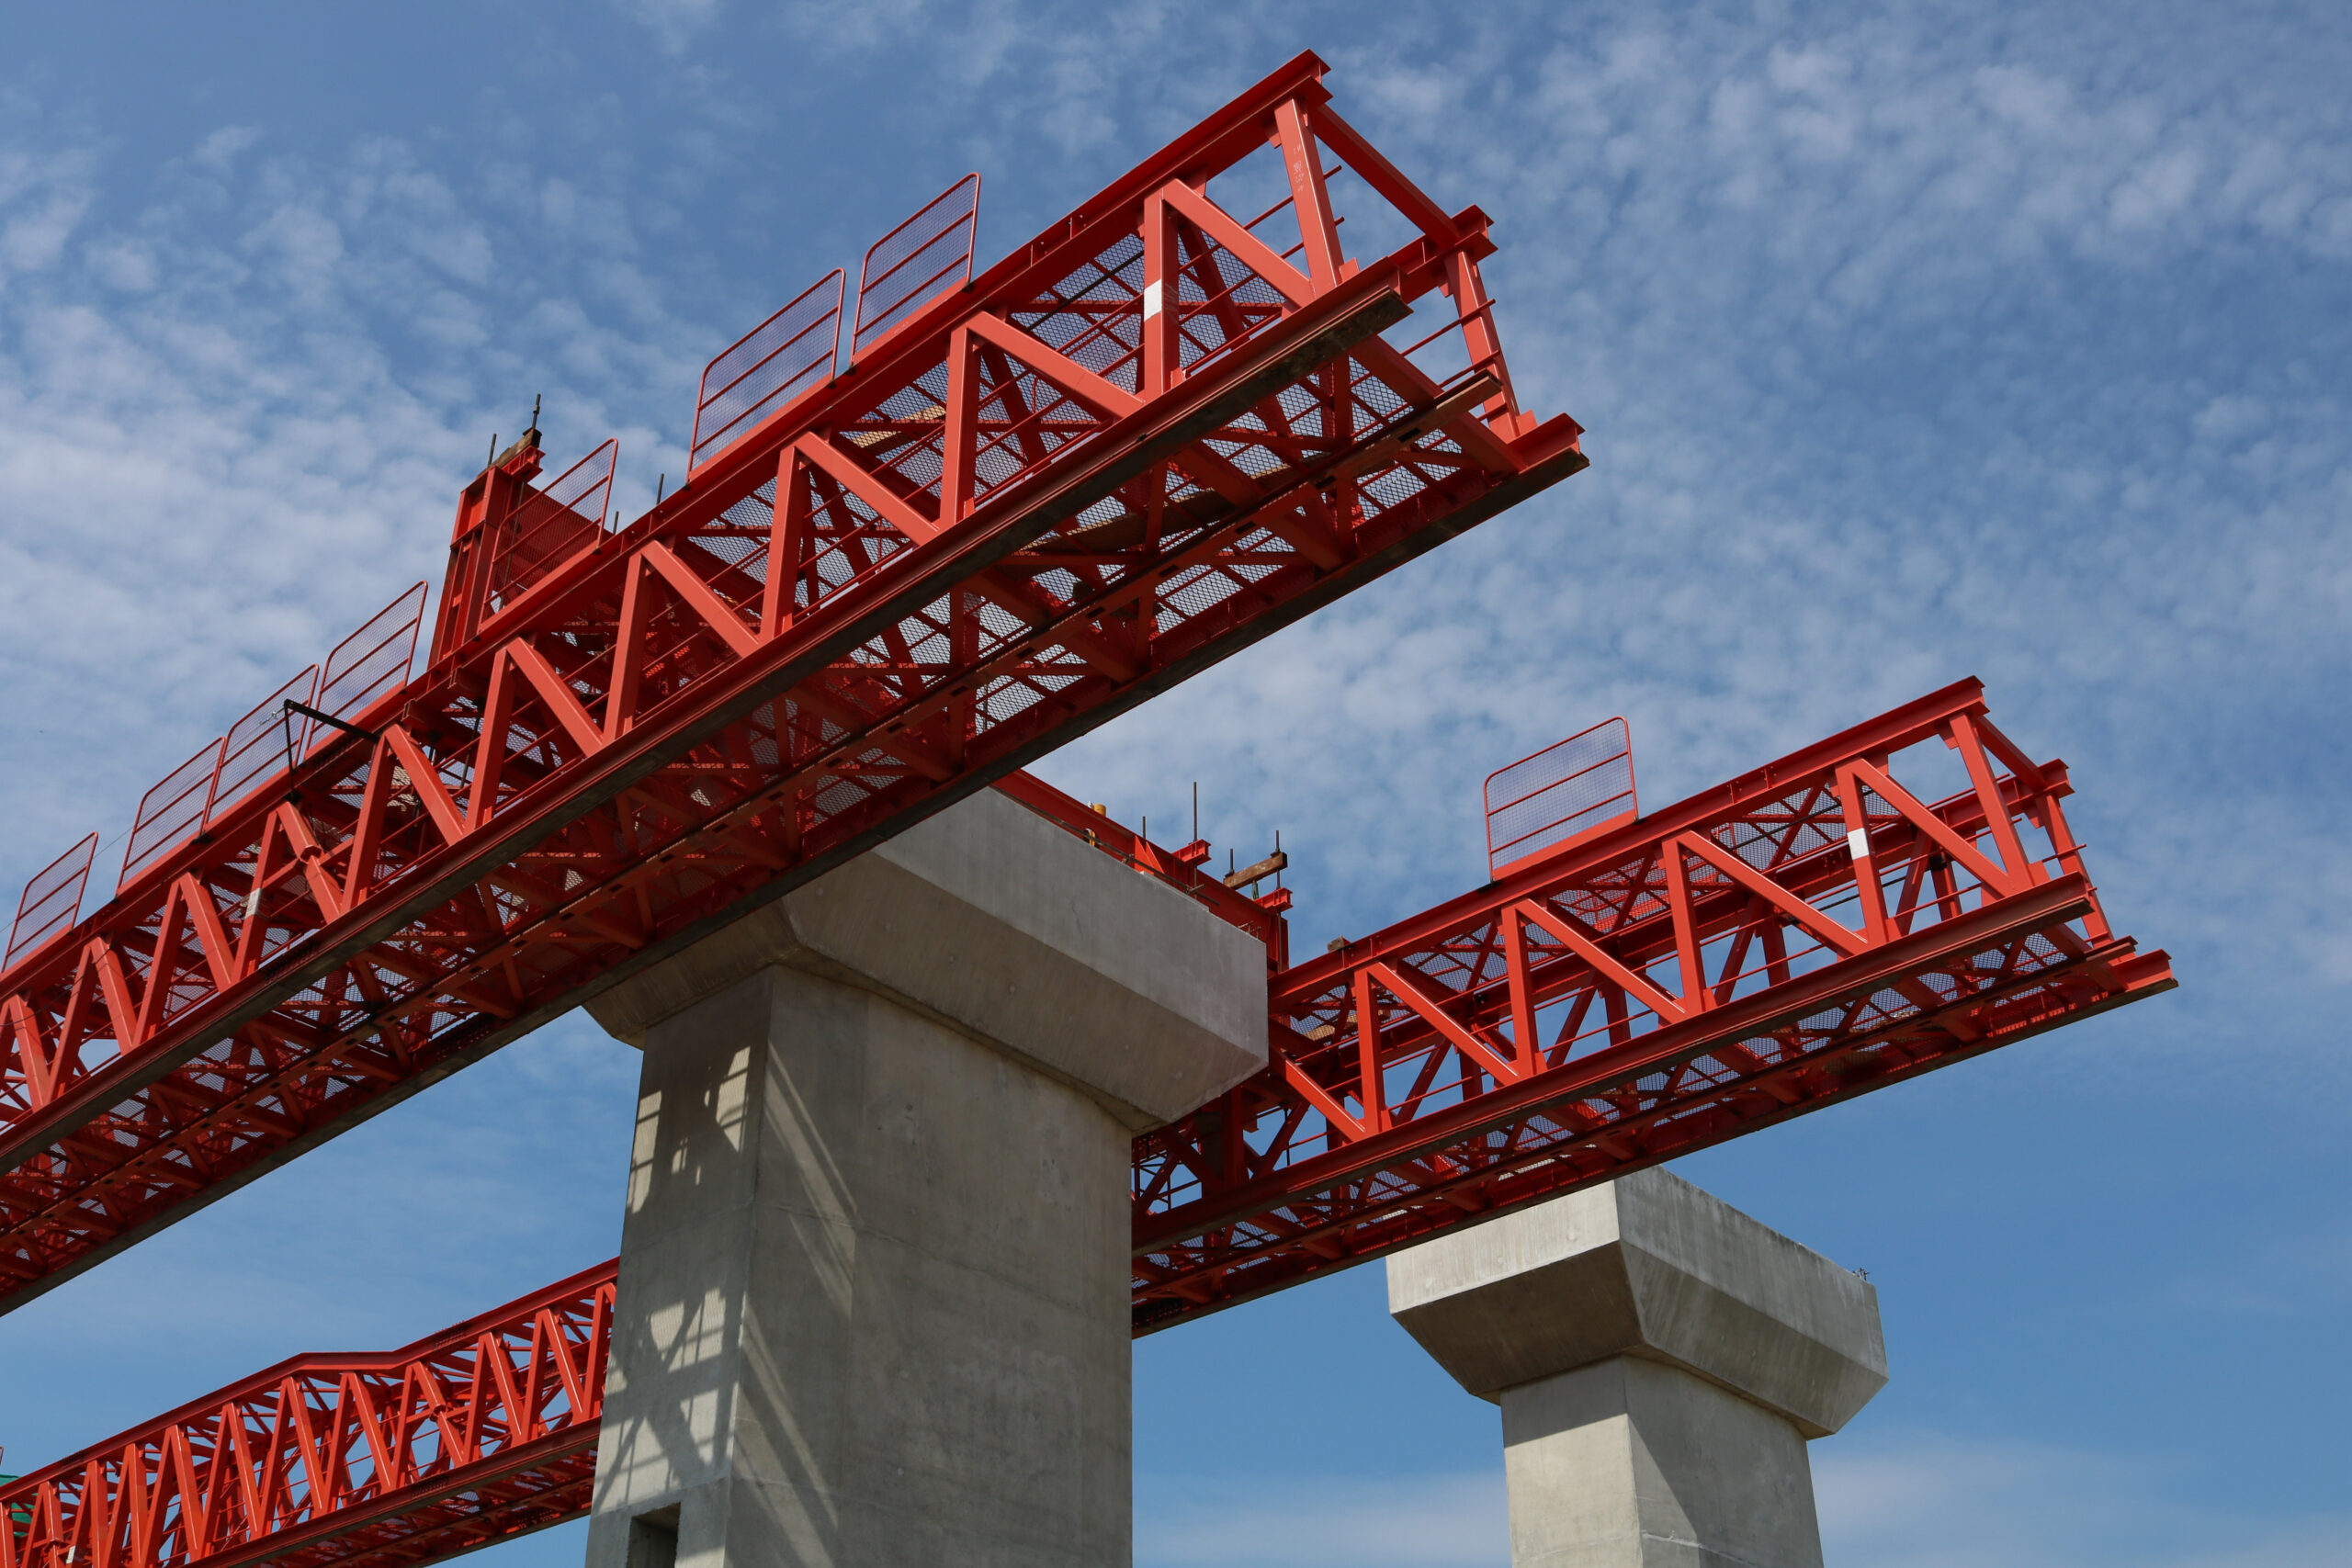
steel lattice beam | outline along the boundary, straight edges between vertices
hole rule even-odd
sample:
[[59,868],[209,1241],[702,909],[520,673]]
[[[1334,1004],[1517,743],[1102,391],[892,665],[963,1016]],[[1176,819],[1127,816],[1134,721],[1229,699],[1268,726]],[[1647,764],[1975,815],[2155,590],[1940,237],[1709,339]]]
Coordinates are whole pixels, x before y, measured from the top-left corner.
[[[612,472],[605,450],[540,491],[535,443],[506,454],[467,489],[426,671],[350,717],[345,732],[139,866],[113,900],[0,975],[0,1310],[18,1303],[1171,684],[1584,466],[1574,422],[1519,410],[1477,272],[1492,246],[1477,209],[1447,215],[1332,111],[1316,59],[1303,55],[979,276],[857,336],[854,364],[816,378],[701,465],[683,490],[614,536],[583,509]],[[1343,255],[1326,184],[1328,157],[1405,222],[1407,243],[1363,264]],[[1246,223],[1211,199],[1212,180],[1259,155],[1292,194]],[[1420,303],[1462,366],[1442,379],[1379,336]]]
[[[1589,835],[1464,897],[1283,973],[1273,986],[1270,1069],[1185,1121],[1136,1141],[1135,1317],[1144,1332],[1402,1246],[1452,1224],[1660,1161],[2173,987],[2167,959],[2110,931],[2064,817],[2064,765],[2033,763],[1987,720],[1979,684],[1949,687],[1688,801]],[[1896,758],[1960,765],[1966,786],[1941,797],[1905,788]]]
[[222,1568],[267,1561],[283,1568],[387,1568],[432,1562],[574,1517],[588,1508],[609,1348],[615,1268],[607,1263],[396,1352],[296,1358],[17,1482],[0,1495],[0,1568],[123,1568],[201,1562]]

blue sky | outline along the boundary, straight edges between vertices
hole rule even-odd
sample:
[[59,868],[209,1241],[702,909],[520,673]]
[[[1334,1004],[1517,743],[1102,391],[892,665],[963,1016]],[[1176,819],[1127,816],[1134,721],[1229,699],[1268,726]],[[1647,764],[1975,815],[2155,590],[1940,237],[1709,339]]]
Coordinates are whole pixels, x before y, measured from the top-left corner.
[[[440,558],[457,488],[541,391],[558,458],[617,434],[628,511],[682,468],[695,375],[712,352],[969,168],[984,173],[983,263],[1302,46],[1325,54],[1342,110],[1444,202],[1487,208],[1503,252],[1488,267],[1523,400],[1587,424],[1590,471],[1047,761],[1041,773],[1123,815],[1176,823],[1198,778],[1207,835],[1250,856],[1283,830],[1306,951],[1481,881],[1476,790],[1488,769],[1612,713],[1630,716],[1645,799],[1658,804],[1961,675],[1981,675],[2009,733],[2075,768],[2074,818],[2119,927],[2175,953],[2180,992],[1682,1163],[1681,1172],[1880,1284],[1894,1381],[1845,1434],[1815,1446],[1830,1561],[1838,1566],[2339,1564],[2350,1559],[2352,1231],[2343,1021],[2352,980],[2352,852],[2343,828],[2352,615],[2352,13],[2324,6],[1020,5],[646,0],[486,4],[11,6],[0,93],[0,886],[11,888],[90,827],[114,837],[143,788]],[[570,1019],[0,1323],[0,1433],[12,1470],[40,1462],[300,1348],[390,1347],[614,1252],[634,1056]],[[1498,1425],[1389,1325],[1370,1268],[1148,1340],[1137,1351],[1138,1562],[1152,1568],[1500,1568]],[[499,1549],[504,1567],[577,1562],[577,1527]]]

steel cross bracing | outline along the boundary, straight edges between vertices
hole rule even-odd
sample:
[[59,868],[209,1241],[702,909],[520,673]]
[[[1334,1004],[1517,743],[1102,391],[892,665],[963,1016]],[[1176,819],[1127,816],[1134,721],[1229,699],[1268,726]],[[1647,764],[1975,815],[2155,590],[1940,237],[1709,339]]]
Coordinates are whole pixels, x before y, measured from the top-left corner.
[[368,1563],[372,1568],[433,1562],[584,1513],[589,1506],[609,1348],[615,1269],[607,1263],[396,1352],[296,1358],[18,1481],[0,1491],[0,1568],[107,1568],[203,1562],[223,1568],[266,1560],[284,1568]]
[[1960,682],[1671,807],[1582,835],[1476,892],[1279,974],[1272,984],[1270,1068],[1181,1122],[1136,1140],[1135,1315],[1141,1333],[1393,1249],[1448,1225],[1646,1166],[2173,987],[2167,958],[2111,933],[2060,806],[2070,786],[2063,762],[2034,763],[1989,722],[1977,682]]
[[[1316,59],[1303,55],[967,285],[970,221],[954,190],[869,257],[849,366],[834,369],[842,288],[820,285],[720,357],[704,384],[691,481],[617,534],[603,528],[609,449],[540,489],[536,436],[497,459],[465,492],[425,671],[336,721],[293,769],[202,790],[189,835],[138,862],[107,906],[45,936],[0,979],[0,1306],[12,1306],[1121,711],[1584,466],[1574,422],[1519,410],[1477,267],[1493,248],[1476,209],[1448,214],[1405,179],[1331,109]],[[1374,260],[1348,257],[1332,202],[1349,188],[1361,234],[1387,225],[1400,242]],[[1263,170],[1271,209],[1236,218],[1216,197]]]
[[[1672,807],[1555,846],[1540,863],[1273,977],[1268,1072],[1175,1127],[1135,1140],[1136,1333],[1376,1256],[1446,1227],[1667,1159],[2170,987],[2166,959],[2110,932],[2065,821],[2064,765],[2032,763],[1989,722],[1974,682],[1950,687]],[[212,1568],[251,1562],[417,1563],[586,1512],[615,1263],[610,1263],[390,1357],[303,1358],[0,1488],[0,1568]],[[1252,901],[1037,780],[1010,782],[1014,798],[1274,943],[1283,896]]]

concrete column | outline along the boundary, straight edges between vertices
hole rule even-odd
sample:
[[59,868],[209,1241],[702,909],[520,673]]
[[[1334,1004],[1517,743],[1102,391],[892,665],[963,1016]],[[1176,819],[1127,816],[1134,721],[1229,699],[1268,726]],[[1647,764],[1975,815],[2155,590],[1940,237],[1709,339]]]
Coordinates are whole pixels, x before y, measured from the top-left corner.
[[1501,1406],[1515,1568],[1819,1568],[1823,1562],[1805,1442],[1838,1430],[1883,1387],[1888,1375],[1873,1286],[1668,1172],[1652,1169],[1503,1215],[1391,1256],[1387,1270],[1392,1314],[1465,1389]]
[[1264,1064],[1265,950],[1168,886],[1135,872],[988,791],[599,998],[589,1010],[608,1031],[645,1050],[589,1548],[589,1568],[1121,1568],[1132,1559],[1128,1151],[1133,1134],[1190,1111]]

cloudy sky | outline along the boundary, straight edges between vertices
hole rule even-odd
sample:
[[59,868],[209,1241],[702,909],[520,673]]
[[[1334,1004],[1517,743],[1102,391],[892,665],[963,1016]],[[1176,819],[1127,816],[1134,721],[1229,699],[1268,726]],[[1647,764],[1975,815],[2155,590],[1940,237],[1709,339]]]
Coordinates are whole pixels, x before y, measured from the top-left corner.
[[[1248,6],[482,0],[481,4],[11,6],[0,73],[0,887],[10,888],[90,828],[112,840],[145,786],[440,558],[457,489],[543,392],[556,456],[617,435],[628,513],[682,469],[695,377],[712,352],[969,168],[984,174],[984,264],[1302,47],[1325,55],[1341,109],[1446,204],[1485,207],[1503,250],[1488,267],[1523,400],[1588,425],[1590,471],[1050,760],[1040,772],[1125,816],[1176,822],[1197,778],[1209,837],[1250,857],[1283,831],[1306,951],[1482,881],[1476,784],[1497,764],[1614,713],[1631,718],[1645,801],[1656,806],[1946,682],[1980,674],[2006,729],[2075,771],[2074,818],[2117,925],[2175,954],[2180,992],[1681,1164],[1681,1172],[1880,1284],[1894,1381],[1847,1432],[1815,1447],[1830,1562],[1841,1568],[2344,1563],[2352,1280],[2344,1012],[2352,997],[2352,851],[2344,830],[2352,586],[2352,14],[2338,6]],[[613,1253],[635,1058],[571,1019],[0,1322],[0,1443],[24,1470],[299,1349],[390,1347]],[[1151,1568],[1501,1568],[1498,1425],[1386,1322],[1378,1269],[1363,1269],[1144,1342],[1137,1354],[1138,1562]],[[578,1561],[574,1526],[498,1550],[503,1568]]]

